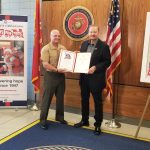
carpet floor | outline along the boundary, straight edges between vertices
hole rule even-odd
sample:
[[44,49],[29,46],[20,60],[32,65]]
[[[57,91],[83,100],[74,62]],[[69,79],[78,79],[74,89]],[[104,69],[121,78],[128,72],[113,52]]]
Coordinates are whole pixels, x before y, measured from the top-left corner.
[[44,130],[40,128],[38,121],[37,121],[24,128],[1,140],[0,141],[0,150],[25,150],[23,149],[30,150],[150,150],[150,142],[148,142],[144,141],[117,135],[106,133],[103,132],[100,136],[96,136],[94,135],[92,130],[91,129],[79,128],[74,128],[73,126],[69,125],[60,124],[60,123],[52,121],[49,121],[49,126],[48,130]]

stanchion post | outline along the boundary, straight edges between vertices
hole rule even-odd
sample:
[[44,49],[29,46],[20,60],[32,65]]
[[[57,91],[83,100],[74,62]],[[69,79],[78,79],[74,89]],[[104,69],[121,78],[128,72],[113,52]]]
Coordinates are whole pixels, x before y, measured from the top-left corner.
[[150,100],[150,93],[147,100],[147,101],[142,114],[141,118],[139,122],[138,127],[137,129],[134,137],[137,138],[141,125],[143,121],[144,116],[147,110]]

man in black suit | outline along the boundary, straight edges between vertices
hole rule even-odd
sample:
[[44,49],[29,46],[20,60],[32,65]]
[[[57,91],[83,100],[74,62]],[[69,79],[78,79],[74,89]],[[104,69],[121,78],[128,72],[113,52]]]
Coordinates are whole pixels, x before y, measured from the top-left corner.
[[91,25],[89,29],[89,40],[83,42],[80,49],[80,52],[89,52],[92,54],[91,57],[90,65],[89,69],[88,74],[80,74],[80,81],[81,95],[82,119],[79,123],[75,124],[74,126],[78,128],[84,126],[89,126],[89,102],[90,92],[92,95],[94,100],[95,110],[95,117],[94,115],[95,121],[94,125],[95,127],[94,134],[98,136],[101,132],[101,125],[103,118],[103,107],[102,96],[102,92],[106,85],[105,81],[106,71],[109,66],[111,63],[111,58],[110,51],[108,45],[103,42],[98,38],[99,30],[98,26]]

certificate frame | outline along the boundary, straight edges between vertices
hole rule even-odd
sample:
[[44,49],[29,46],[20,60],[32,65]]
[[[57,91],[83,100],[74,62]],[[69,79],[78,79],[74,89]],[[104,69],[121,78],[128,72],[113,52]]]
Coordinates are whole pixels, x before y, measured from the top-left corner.
[[74,69],[74,73],[86,73],[87,74],[89,70],[90,63],[91,57],[91,53],[89,52],[83,52],[81,53],[77,53],[76,61],[75,64]]
[[74,67],[76,59],[76,53],[75,52],[62,49],[61,49],[59,58],[58,62],[57,69],[63,70],[67,72],[68,71],[69,72],[73,72],[74,71]]
[[83,53],[70,51],[61,49],[59,58],[58,62],[57,69],[63,70],[67,72],[78,73],[88,73],[89,68],[90,64],[91,57],[91,53],[87,52]]
[[146,26],[145,31],[144,43],[143,52],[142,62],[141,73],[140,82],[150,83],[150,12],[147,12]]

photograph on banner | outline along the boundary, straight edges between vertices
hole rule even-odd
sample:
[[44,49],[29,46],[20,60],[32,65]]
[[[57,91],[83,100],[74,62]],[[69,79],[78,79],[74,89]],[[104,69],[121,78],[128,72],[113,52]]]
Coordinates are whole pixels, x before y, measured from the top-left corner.
[[142,64],[141,71],[141,75],[140,80],[141,82],[150,83],[150,12],[148,12],[147,15],[146,23],[145,32],[144,44],[143,51]]
[[0,106],[5,106],[5,103],[9,103],[13,105],[15,104],[18,105],[16,102],[22,102],[27,101],[27,16],[22,16],[4,15],[0,15],[0,94]]
[[87,52],[85,53],[75,52],[67,50],[61,50],[60,54],[57,68],[60,69],[70,72],[75,73],[88,73],[90,62],[91,57],[91,53],[87,53]]
[[23,76],[24,74],[24,41],[15,41],[11,40],[13,41],[0,41],[0,75],[13,76]]

